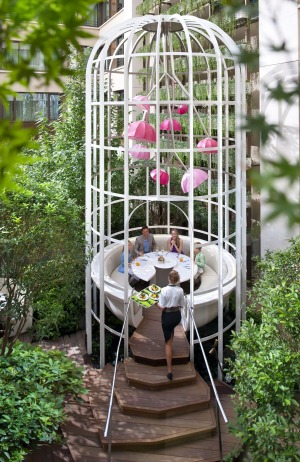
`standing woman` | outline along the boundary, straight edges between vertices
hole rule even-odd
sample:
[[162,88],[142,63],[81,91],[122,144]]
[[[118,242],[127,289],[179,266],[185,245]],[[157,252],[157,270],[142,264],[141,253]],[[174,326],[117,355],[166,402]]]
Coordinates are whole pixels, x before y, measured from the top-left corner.
[[171,270],[168,277],[169,284],[161,290],[158,302],[158,307],[163,310],[162,315],[162,326],[165,342],[165,350],[167,366],[167,378],[171,381],[173,377],[172,370],[172,347],[175,327],[181,322],[181,311],[180,311],[184,304],[184,293],[182,288],[178,285],[180,281],[180,277],[178,272],[174,270]]
[[183,241],[179,236],[179,234],[177,230],[176,229],[172,229],[171,232],[171,237],[168,242],[168,250],[171,252],[176,252],[179,254],[183,253],[182,250],[183,245]]

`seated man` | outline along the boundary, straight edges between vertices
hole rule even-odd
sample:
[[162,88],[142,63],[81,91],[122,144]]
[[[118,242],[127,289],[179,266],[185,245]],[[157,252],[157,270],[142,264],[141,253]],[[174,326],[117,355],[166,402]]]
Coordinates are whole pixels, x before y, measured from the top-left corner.
[[[156,247],[156,242],[152,233],[149,232],[148,226],[144,225],[141,231],[142,235],[137,237],[135,243],[134,248],[131,253],[133,259],[140,255],[154,251]],[[144,289],[149,285],[149,281],[144,281],[140,279],[137,284],[135,284],[134,288],[139,291]]]
[[142,235],[137,237],[136,239],[134,248],[132,252],[132,256],[135,257],[138,255],[140,255],[154,251],[156,247],[156,242],[152,233],[149,232],[149,230],[148,226],[144,225],[142,228]]

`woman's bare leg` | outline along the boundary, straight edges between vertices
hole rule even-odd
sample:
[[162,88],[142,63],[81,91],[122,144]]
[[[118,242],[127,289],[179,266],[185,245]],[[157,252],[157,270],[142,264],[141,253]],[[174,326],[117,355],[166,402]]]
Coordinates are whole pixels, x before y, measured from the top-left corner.
[[172,371],[172,349],[173,337],[171,337],[165,344],[165,352],[166,356],[167,368],[168,373],[171,373]]

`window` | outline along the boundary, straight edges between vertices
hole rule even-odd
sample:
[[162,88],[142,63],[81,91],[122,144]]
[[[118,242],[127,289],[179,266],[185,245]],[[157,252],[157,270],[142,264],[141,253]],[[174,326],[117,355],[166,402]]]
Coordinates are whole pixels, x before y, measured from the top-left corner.
[[90,27],[99,27],[100,23],[99,18],[99,3],[98,3],[93,6],[90,14],[88,18],[85,22],[84,25]]
[[[117,54],[118,55],[124,55],[124,44],[122,44],[119,48],[119,46],[124,39],[124,35],[118,37],[116,41],[116,45],[118,49]],[[120,67],[124,65],[124,61],[123,57],[121,58],[117,58],[117,67]]]
[[100,12],[100,18],[101,24],[102,24],[107,21],[110,17],[110,5],[109,1],[105,1],[100,4],[101,9]]
[[92,9],[89,17],[86,21],[84,25],[86,26],[93,27],[99,27],[107,21],[110,17],[110,5],[109,1],[103,1],[103,2],[95,4]]
[[12,49],[8,50],[4,48],[3,52],[5,56],[4,62],[9,62],[15,65],[24,60],[30,61],[30,64],[33,69],[42,71],[45,70],[44,59],[43,55],[41,51],[37,51],[34,56],[30,60],[30,50],[29,46],[21,42],[12,42]]
[[38,93],[19,93],[14,97],[8,97],[8,106],[2,105],[2,118],[8,119],[12,121],[19,120],[26,122],[36,122],[41,116],[47,118],[51,121],[57,119],[59,115],[59,105],[61,96],[60,94]]

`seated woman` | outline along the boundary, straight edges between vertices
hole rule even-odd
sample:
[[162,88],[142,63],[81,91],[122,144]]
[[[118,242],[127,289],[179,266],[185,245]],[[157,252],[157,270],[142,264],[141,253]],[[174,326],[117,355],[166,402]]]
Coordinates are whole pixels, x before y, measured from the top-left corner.
[[[128,269],[128,277],[129,283],[131,287],[135,287],[140,280],[134,275],[131,266],[132,260],[132,255],[131,255],[133,247],[131,241],[128,241],[128,264],[129,262]],[[123,248],[123,251],[121,255],[121,261],[119,266],[118,269],[119,272],[124,273],[125,252]]]
[[177,230],[176,229],[172,229],[171,232],[171,236],[169,240],[168,241],[168,250],[171,252],[175,252],[179,254],[183,253],[182,249],[183,245],[183,241],[179,236],[179,234]]

